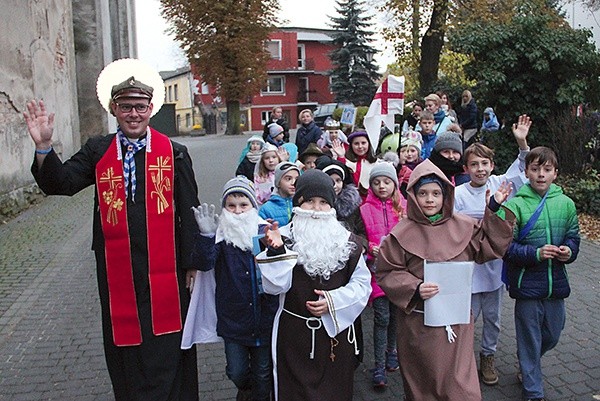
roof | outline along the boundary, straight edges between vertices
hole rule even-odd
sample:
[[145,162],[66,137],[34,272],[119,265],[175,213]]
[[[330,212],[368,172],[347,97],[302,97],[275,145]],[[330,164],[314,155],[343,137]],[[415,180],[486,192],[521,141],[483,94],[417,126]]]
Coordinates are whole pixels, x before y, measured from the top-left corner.
[[188,66],[182,67],[175,70],[167,71],[160,71],[159,74],[163,80],[166,80],[172,78],[189,73],[191,69],[189,65]]
[[280,27],[279,30],[289,32],[297,32],[297,41],[304,41],[327,42],[333,42],[333,35],[338,31],[331,29],[305,28],[301,27]]

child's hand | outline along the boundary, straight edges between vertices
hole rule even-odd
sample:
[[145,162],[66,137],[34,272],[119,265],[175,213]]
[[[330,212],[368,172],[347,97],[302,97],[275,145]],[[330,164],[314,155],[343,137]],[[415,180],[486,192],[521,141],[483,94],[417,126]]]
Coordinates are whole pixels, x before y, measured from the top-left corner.
[[379,253],[379,248],[380,250],[379,246],[373,246],[371,249],[371,254],[375,257],[377,257]]
[[274,223],[269,225],[265,227],[265,239],[268,246],[275,249],[279,248],[283,245],[283,241],[281,235],[279,231],[278,222],[274,222]]
[[530,127],[532,123],[530,117],[524,114],[520,116],[519,115],[517,123],[512,125],[512,132],[520,148],[527,149],[527,144],[526,140]]
[[439,292],[439,288],[437,284],[429,282],[424,282],[420,285],[419,289],[419,293],[420,297],[424,300],[429,299],[438,294]]
[[290,157],[289,152],[282,146],[277,149],[277,153],[279,157],[280,161],[288,161]]
[[[328,306],[327,302],[325,298],[315,301],[306,301],[306,307],[309,312],[313,315],[317,317],[323,316],[329,312]],[[320,296],[324,296],[324,291],[315,289],[314,293]]]
[[342,143],[339,139],[335,139],[332,143],[332,153],[334,154],[335,158],[343,157],[345,153],[345,149],[342,144]]
[[571,251],[569,247],[565,245],[561,245],[558,249],[559,249],[557,257],[556,257],[558,261],[564,262],[568,261],[571,256]]
[[509,195],[511,194],[512,190],[512,184],[511,182],[503,181],[497,191],[495,192],[494,197],[495,201],[499,204],[501,204],[505,201],[506,201]]
[[210,236],[215,234],[217,229],[218,223],[218,214],[215,213],[215,206],[211,204],[210,207],[207,203],[203,203],[203,204],[197,207],[192,207],[195,219],[198,225],[201,234]]
[[194,281],[196,277],[197,273],[197,270],[193,269],[191,269],[186,271],[186,287],[189,291],[191,295],[194,285]]
[[539,248],[539,256],[540,260],[554,259],[556,257],[560,255],[560,251],[559,247],[556,246],[551,244],[547,244]]

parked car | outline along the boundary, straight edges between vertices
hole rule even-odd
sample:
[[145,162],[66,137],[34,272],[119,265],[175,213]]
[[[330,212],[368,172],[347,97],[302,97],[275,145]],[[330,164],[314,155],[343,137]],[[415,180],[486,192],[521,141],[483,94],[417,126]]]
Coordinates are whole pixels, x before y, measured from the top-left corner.
[[314,113],[314,122],[318,127],[323,128],[325,120],[330,117],[332,117],[333,112],[338,108],[348,107],[346,106],[355,107],[350,103],[327,103],[318,106]]

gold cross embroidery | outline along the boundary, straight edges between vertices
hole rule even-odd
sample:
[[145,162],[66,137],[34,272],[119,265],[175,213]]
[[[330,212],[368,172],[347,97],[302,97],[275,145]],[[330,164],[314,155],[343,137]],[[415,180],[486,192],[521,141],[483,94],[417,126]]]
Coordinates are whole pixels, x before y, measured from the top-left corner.
[[113,226],[118,224],[118,217],[117,212],[121,211],[124,203],[123,200],[118,198],[116,189],[122,186],[122,176],[114,174],[114,169],[111,167],[100,176],[99,183],[108,183],[110,189],[102,192],[102,197],[105,203],[109,206],[106,218],[107,222],[111,223]]
[[155,190],[151,192],[151,199],[157,194],[157,208],[158,214],[161,214],[170,206],[164,194],[165,191],[171,191],[171,184],[168,177],[163,177],[163,171],[172,171],[172,166],[170,163],[170,157],[161,156],[157,158],[157,164],[151,165],[148,168],[151,173],[151,177]]

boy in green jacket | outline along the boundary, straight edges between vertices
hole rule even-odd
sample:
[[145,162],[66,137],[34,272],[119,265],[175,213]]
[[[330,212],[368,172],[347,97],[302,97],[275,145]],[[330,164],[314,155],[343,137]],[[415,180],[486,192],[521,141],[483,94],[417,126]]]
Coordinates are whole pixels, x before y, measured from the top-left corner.
[[578,254],[580,241],[578,221],[574,202],[554,183],[558,170],[557,157],[551,149],[544,147],[536,147],[526,157],[525,175],[529,180],[505,206],[516,215],[514,240],[504,258],[507,267],[509,295],[516,300],[514,313],[519,363],[524,395],[527,400],[544,400],[541,357],[556,346],[565,323],[565,312],[564,299],[571,293],[565,265],[574,261]]

